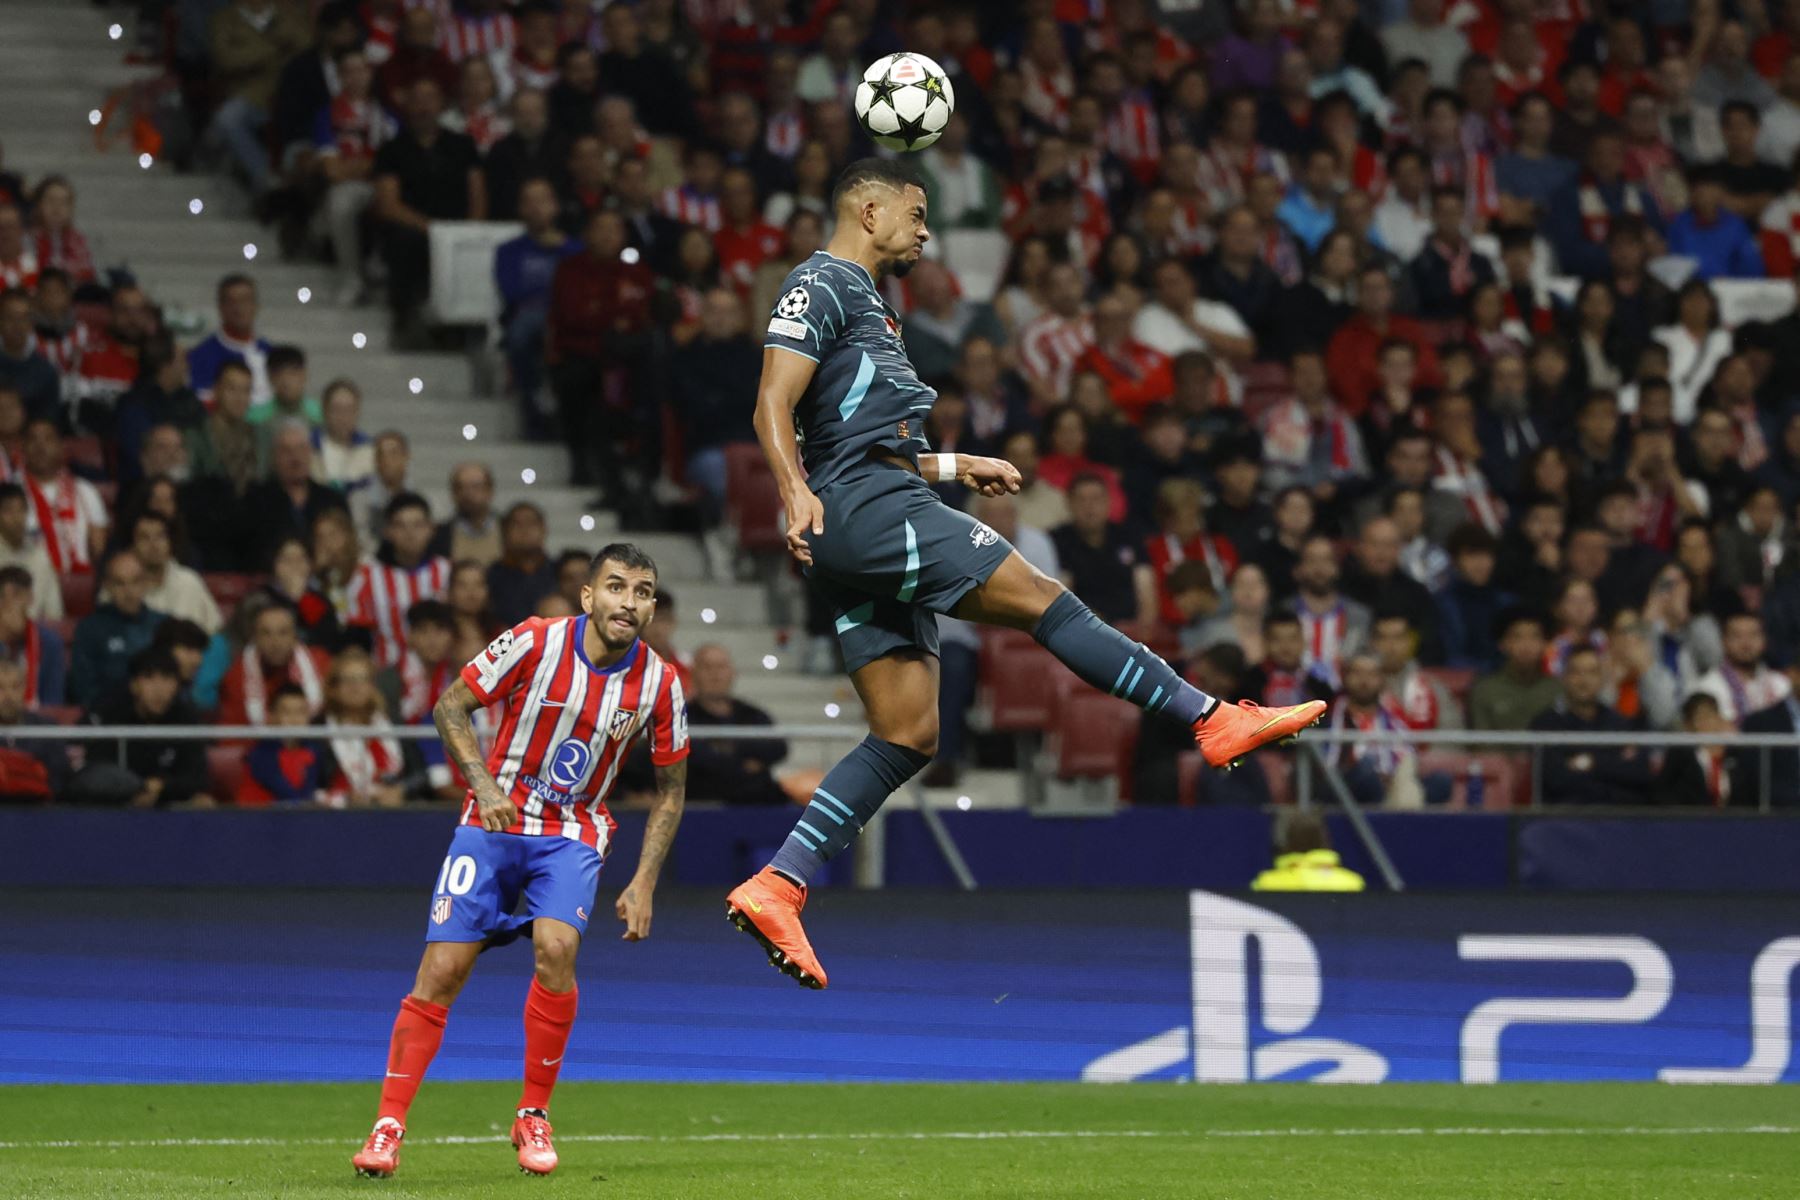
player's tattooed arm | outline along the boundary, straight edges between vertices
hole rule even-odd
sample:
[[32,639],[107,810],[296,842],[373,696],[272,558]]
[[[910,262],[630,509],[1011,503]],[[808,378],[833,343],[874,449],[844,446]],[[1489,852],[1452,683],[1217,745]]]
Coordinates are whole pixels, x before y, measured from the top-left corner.
[[656,799],[649,815],[636,875],[618,898],[616,913],[627,926],[623,940],[634,941],[649,937],[652,913],[652,895],[663,863],[680,822],[684,806],[688,767],[686,759],[655,768]]
[[458,677],[442,694],[433,709],[433,718],[448,755],[472,786],[484,830],[502,832],[511,826],[517,818],[515,806],[499,788],[484,760],[471,718],[472,713],[484,706],[465,681]]

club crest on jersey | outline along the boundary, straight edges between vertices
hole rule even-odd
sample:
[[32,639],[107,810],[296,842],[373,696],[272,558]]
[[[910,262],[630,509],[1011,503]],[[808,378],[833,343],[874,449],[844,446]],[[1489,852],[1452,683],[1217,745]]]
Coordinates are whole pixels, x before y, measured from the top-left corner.
[[898,439],[903,441],[910,439],[910,422],[907,420],[903,420],[897,423],[896,432]]
[[779,317],[791,320],[799,318],[807,312],[810,304],[810,293],[803,287],[796,286],[783,295],[776,306],[776,313]]
[[636,716],[635,710],[621,710],[615,712],[610,719],[608,727],[608,736],[615,740],[623,737],[630,728]]
[[888,330],[895,338],[903,341],[900,323],[891,315],[883,314],[884,321]]
[[435,899],[431,913],[431,920],[434,925],[443,925],[451,915],[453,903],[453,896],[440,896]]
[[552,787],[566,793],[578,785],[586,775],[592,760],[592,751],[588,742],[575,738],[568,738],[558,745],[548,758],[548,780]]
[[995,544],[999,539],[998,533],[985,524],[977,522],[974,528],[969,532],[973,546],[977,548]]

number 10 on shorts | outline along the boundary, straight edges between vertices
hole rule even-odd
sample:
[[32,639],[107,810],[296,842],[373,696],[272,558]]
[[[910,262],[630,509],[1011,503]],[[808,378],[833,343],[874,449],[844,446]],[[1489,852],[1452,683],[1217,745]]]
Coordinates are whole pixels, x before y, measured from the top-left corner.
[[477,871],[477,864],[472,856],[464,855],[460,856],[446,855],[434,888],[434,894],[466,895],[474,885]]

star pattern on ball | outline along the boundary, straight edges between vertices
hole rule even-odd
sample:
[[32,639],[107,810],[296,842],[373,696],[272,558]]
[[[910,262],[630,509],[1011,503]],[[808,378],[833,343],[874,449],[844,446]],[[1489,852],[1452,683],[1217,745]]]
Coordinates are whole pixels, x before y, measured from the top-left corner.
[[921,87],[930,95],[936,97],[943,95],[943,82],[938,76],[927,73],[923,81],[917,85]]
[[918,117],[910,119],[897,115],[898,127],[892,136],[901,140],[908,147],[930,135],[924,125],[925,114],[921,113]]
[[883,102],[892,103],[892,95],[904,85],[893,82],[890,78],[885,75],[879,80],[871,82],[872,95],[870,101],[870,107]]

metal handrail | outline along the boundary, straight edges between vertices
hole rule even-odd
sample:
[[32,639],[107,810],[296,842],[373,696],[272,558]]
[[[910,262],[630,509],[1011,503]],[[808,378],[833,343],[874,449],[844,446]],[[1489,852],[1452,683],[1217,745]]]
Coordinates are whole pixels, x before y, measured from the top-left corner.
[[[1569,748],[1626,746],[1654,748],[1722,746],[1743,748],[1800,749],[1800,734],[1775,734],[1659,732],[1561,732],[1452,730],[1448,729],[1412,731],[1315,729],[1303,735],[1311,743],[1386,744],[1483,748]],[[295,727],[229,725],[139,726],[49,724],[0,726],[0,735],[41,740],[180,740],[223,741],[336,737],[380,737],[398,740],[438,740],[439,733],[429,725],[347,726],[308,725]],[[849,721],[837,724],[689,726],[690,738],[860,739],[864,734],[859,722]]]

